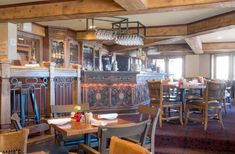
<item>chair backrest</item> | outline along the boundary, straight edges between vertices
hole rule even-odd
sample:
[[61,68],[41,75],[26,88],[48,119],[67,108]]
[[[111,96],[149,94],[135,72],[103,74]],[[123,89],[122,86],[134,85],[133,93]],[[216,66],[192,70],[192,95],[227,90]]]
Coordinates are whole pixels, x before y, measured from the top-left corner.
[[160,80],[154,80],[152,81],[148,81],[147,84],[148,82],[148,87],[150,100],[159,100],[159,103],[162,99],[163,94],[162,91],[162,84]]
[[22,129],[22,126],[20,122],[20,119],[17,113],[16,112],[12,114],[11,119],[12,122],[14,126],[17,131]]
[[110,151],[109,154],[150,154],[150,152],[148,150],[141,146],[137,144],[120,139],[118,137],[114,136],[111,139],[110,147]]
[[[76,105],[72,104],[74,105],[51,105],[51,112],[53,117],[57,117],[69,115],[73,110]],[[81,106],[81,110],[85,112],[88,112],[89,110],[89,104],[87,103],[81,103],[83,104],[79,104],[77,105]]]
[[151,143],[150,148],[152,153],[154,153],[155,145],[155,140],[156,128],[158,121],[160,113],[160,109],[155,107],[140,105],[138,107],[138,111],[140,115],[139,120],[142,121],[144,115],[148,117],[149,121],[151,118],[151,124],[150,128],[151,132]]
[[[32,127],[27,127],[29,130],[29,135],[35,134],[40,132],[41,133],[49,130],[49,125],[46,123],[43,123],[35,125]],[[18,131],[23,129],[21,123],[20,124],[20,119],[17,113],[13,113],[11,117],[11,120],[14,126],[14,128]]]
[[145,120],[147,121],[140,122],[140,123],[124,125],[120,126],[115,126],[99,127],[98,130],[99,146],[99,152],[103,154],[108,154],[109,152],[109,146],[110,140],[112,136],[123,137],[130,137],[139,135],[140,136],[139,141],[140,145],[143,146],[145,146],[144,145],[146,138],[150,125],[150,120]]
[[211,81],[207,81],[206,84],[207,85],[206,88],[205,102],[207,102],[211,100],[216,100],[220,101],[223,100],[226,86],[225,82]]
[[14,154],[26,154],[27,152],[27,142],[29,131],[28,129],[23,129],[21,130],[16,132],[12,132],[8,133],[0,134],[0,153],[7,154],[11,153]]

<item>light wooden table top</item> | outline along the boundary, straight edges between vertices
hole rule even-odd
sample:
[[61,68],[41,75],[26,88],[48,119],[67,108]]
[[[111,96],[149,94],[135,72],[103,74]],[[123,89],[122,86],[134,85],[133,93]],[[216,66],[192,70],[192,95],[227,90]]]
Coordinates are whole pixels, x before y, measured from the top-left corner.
[[[56,130],[62,133],[66,136],[69,137],[69,136],[78,135],[93,133],[97,133],[98,132],[98,128],[97,126],[93,126],[90,124],[82,122],[77,122],[74,120],[72,120],[72,121],[68,123],[63,125],[59,125],[51,124],[52,127]],[[126,125],[130,125],[135,123],[122,119],[118,118],[115,120],[101,120],[109,123],[105,126],[109,126]]]

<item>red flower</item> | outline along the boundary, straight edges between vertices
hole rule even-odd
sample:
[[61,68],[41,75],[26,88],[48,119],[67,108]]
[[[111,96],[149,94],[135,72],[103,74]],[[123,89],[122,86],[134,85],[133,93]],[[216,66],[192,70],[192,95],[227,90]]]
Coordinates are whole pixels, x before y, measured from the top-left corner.
[[81,113],[77,113],[74,115],[74,119],[78,122],[80,122],[81,118],[82,118],[82,114]]

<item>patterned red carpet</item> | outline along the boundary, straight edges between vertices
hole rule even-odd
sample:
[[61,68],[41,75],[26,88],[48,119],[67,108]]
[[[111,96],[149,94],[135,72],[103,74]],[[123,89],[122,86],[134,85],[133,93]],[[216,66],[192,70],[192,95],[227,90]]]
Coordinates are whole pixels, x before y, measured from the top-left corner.
[[[157,128],[156,137],[156,152],[159,154],[230,154],[235,153],[235,106],[233,106],[232,109],[227,108],[227,114],[223,113],[224,130],[222,129],[217,121],[213,120],[209,121],[208,130],[204,131],[203,125],[199,123],[189,123],[188,126],[182,126],[176,122],[172,123],[173,122],[164,122],[162,128]],[[132,116],[124,117],[126,119],[136,120],[136,117]]]
[[212,154],[219,153],[224,154],[235,153],[235,111],[234,107],[231,109],[227,109],[227,115],[223,114],[224,130],[222,129],[217,121],[210,121],[208,126],[208,130],[204,131],[202,124],[198,123],[191,123],[187,126],[182,126],[168,123],[164,123],[163,127],[158,129],[156,135],[156,149],[157,153],[178,154],[201,154],[205,153],[206,154],[210,153]]

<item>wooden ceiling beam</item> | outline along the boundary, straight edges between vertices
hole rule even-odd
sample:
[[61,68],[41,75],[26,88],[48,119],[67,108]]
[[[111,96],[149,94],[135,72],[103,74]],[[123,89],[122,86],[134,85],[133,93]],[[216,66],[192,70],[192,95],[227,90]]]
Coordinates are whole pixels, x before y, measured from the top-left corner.
[[[201,35],[212,33],[218,31],[226,30],[228,29],[235,28],[235,11],[232,11],[227,13],[212,17],[199,21],[187,24],[186,26],[187,32],[185,35],[177,36],[162,40],[154,42],[149,43],[144,45],[143,47],[147,47],[152,46],[163,44],[174,44],[174,42],[181,40],[187,40],[189,44],[195,52],[196,53],[202,53],[203,51],[203,49],[200,44],[201,44],[198,38],[197,37]],[[124,50],[127,52],[135,49],[140,47],[126,47]],[[197,43],[196,47],[193,46],[193,44],[196,43]],[[120,52],[120,50],[117,51]],[[190,42],[195,42],[193,43]]]
[[204,53],[202,47],[202,43],[199,37],[192,37],[190,38],[186,38],[185,40],[187,43],[191,48],[195,54],[203,54]]
[[82,1],[77,1],[63,2],[33,5],[18,6],[14,6],[2,8],[0,8],[0,22],[5,22],[9,21],[14,22],[27,22],[42,21],[55,20],[68,19],[83,18],[87,18],[105,16],[113,16],[126,15],[159,12],[194,9],[209,8],[214,8],[235,7],[235,0],[196,0],[192,1],[178,0],[171,1],[167,0],[158,0],[160,1],[152,0],[146,0],[146,4],[148,9],[134,10],[130,10],[128,11],[124,9],[112,0],[84,0]]
[[205,53],[214,53],[229,52],[234,52],[235,50],[235,42],[215,42],[211,43],[204,43],[203,42],[202,47]]
[[[151,48],[152,51],[156,50],[156,52],[187,52],[191,53],[193,52],[190,47],[186,44],[172,44],[168,45],[160,45],[152,47],[151,46],[152,50]],[[116,45],[114,46],[107,46],[107,49],[111,52],[115,51],[115,53],[117,49],[122,49],[126,47],[120,45]],[[119,50],[121,51],[119,53],[125,52],[123,50]]]
[[194,36],[197,35],[201,35],[210,33],[214,32],[228,29],[233,28],[235,27],[235,11],[231,11],[231,12],[226,13],[212,17],[202,20],[191,23],[187,25],[188,33],[187,31],[188,35]]
[[146,0],[113,0],[123,8],[128,11],[135,10],[140,10],[147,9]]
[[[188,35],[187,34],[187,25],[172,25],[170,26],[162,26],[148,27],[146,28],[146,32],[147,36],[145,40],[145,44],[153,43],[154,42],[165,39],[180,37]],[[88,31],[78,31],[77,34],[77,40],[96,40],[95,33],[96,32]],[[136,29],[129,29],[129,33],[136,33]]]

